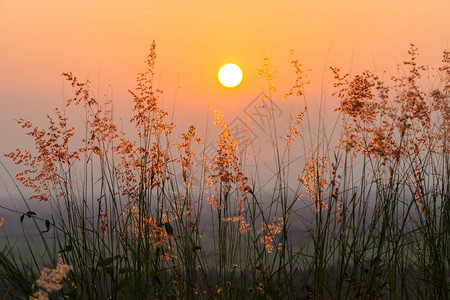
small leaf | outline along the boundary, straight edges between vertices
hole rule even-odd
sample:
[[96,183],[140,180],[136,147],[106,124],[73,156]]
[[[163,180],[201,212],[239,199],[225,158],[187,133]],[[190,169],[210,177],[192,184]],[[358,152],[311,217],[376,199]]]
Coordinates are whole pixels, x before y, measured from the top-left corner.
[[64,252],[68,252],[73,250],[73,246],[70,244],[68,245],[66,245],[63,249],[58,252],[59,253]]
[[174,230],[171,224],[167,222],[164,224],[166,230],[169,235],[172,235],[174,231]]
[[30,211],[26,212],[27,213],[21,215],[20,220],[21,223],[23,223],[23,220],[26,215],[28,218],[32,218],[31,217],[36,215],[36,213],[32,211]]
[[49,232],[50,228],[51,228],[51,224],[49,220],[46,220],[45,223],[46,229],[45,231],[41,231],[41,233],[44,233]]
[[99,265],[104,267],[109,265],[112,264],[115,259],[120,258],[120,255],[115,255],[117,256],[107,258],[103,260],[99,263]]

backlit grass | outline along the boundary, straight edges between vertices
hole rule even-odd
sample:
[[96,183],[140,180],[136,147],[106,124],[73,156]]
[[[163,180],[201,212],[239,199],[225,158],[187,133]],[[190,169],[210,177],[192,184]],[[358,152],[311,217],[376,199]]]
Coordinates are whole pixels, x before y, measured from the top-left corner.
[[[35,149],[10,151],[6,156],[22,168],[14,180],[33,193],[26,201],[40,201],[49,208],[50,219],[33,211],[15,211],[21,224],[35,224],[41,247],[34,247],[27,235],[19,250],[9,238],[0,255],[0,297],[92,299],[362,299],[385,298],[400,299],[448,299],[450,283],[449,136],[450,120],[450,52],[444,51],[441,68],[434,70],[418,64],[418,50],[411,46],[403,75],[385,80],[368,71],[356,75],[344,74],[337,68],[332,68],[336,106],[336,126],[331,137],[325,130],[316,133],[311,128],[312,118],[306,106],[293,114],[285,132],[281,132],[271,109],[267,106],[268,134],[272,137],[273,160],[276,166],[269,182],[247,175],[246,161],[253,160],[262,165],[261,158],[233,134],[225,116],[217,111],[215,125],[219,130],[215,154],[209,157],[204,154],[205,138],[200,136],[194,123],[178,136],[174,132],[175,127],[158,101],[162,91],[154,88],[156,47],[153,42],[147,61],[147,69],[138,76],[136,89],[130,91],[134,106],[134,116],[131,121],[135,125],[138,139],[134,140],[119,132],[113,118],[111,103],[102,103],[91,94],[89,82],[81,82],[71,73],[62,74],[73,87],[73,97],[48,117],[49,127],[44,130],[21,118],[17,122],[34,141]],[[300,62],[292,60],[297,80],[287,96],[305,97],[303,90],[307,83]],[[273,97],[273,76],[267,58],[258,72],[267,82],[267,96]],[[70,110],[81,110],[86,128],[72,128],[67,115]],[[421,77],[434,71],[434,85],[429,91],[421,88]],[[0,218],[7,238],[8,223]]]

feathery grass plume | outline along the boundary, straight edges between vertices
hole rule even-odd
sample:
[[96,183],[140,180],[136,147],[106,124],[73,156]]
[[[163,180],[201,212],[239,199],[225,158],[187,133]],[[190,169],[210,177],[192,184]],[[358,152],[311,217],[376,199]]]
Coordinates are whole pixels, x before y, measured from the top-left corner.
[[274,85],[274,82],[276,71],[270,70],[269,67],[269,59],[268,57],[264,57],[264,63],[263,67],[261,67],[257,68],[257,74],[260,76],[266,77],[265,78],[267,82],[268,90],[269,95],[268,96],[270,100],[273,96],[276,91],[276,89]]
[[317,211],[329,209],[327,205],[324,201],[324,194],[325,196],[328,180],[328,178],[322,175],[328,172],[328,157],[319,155],[309,157],[305,166],[304,166],[302,175],[298,175],[297,179],[307,190],[309,200],[314,201],[314,206]]
[[303,119],[306,111],[306,107],[304,110],[299,113],[293,119],[292,115],[289,116],[290,122],[288,126],[286,128],[286,134],[283,138],[286,142],[285,151],[288,151],[289,149],[290,144],[294,143],[297,138],[301,138],[302,136],[302,132],[300,128]]
[[337,95],[341,102],[337,111],[343,112],[344,117],[350,117],[344,120],[345,134],[341,144],[346,151],[354,151],[355,155],[360,152],[364,155],[383,158],[383,165],[391,163],[394,158],[397,163],[401,159],[411,155],[417,156],[428,149],[433,145],[433,135],[431,131],[431,111],[440,109],[440,98],[441,93],[436,90],[430,94],[435,99],[433,108],[426,100],[427,94],[422,91],[418,85],[424,71],[429,68],[417,64],[418,50],[412,43],[408,53],[411,58],[403,63],[408,69],[408,74],[398,77],[392,76],[393,87],[388,87],[378,76],[366,71],[359,75],[355,75],[353,80],[349,81],[349,73],[341,76],[339,68],[331,68],[337,81],[334,86],[339,90],[333,95]]
[[[251,228],[250,224],[248,223],[247,222],[244,216],[234,216],[233,218],[229,217],[230,218],[224,218],[223,221],[226,222],[238,222],[239,224],[239,230],[241,234],[244,234],[248,232]],[[214,208],[214,207],[212,208],[217,209],[219,208]]]
[[69,183],[65,180],[63,175],[79,157],[78,151],[69,151],[69,142],[74,134],[74,127],[67,127],[67,118],[65,118],[57,107],[55,111],[58,121],[55,121],[52,117],[48,116],[49,126],[48,130],[33,127],[32,123],[23,119],[18,119],[17,122],[23,128],[27,130],[26,134],[34,138],[35,145],[37,154],[33,154],[27,150],[22,151],[18,147],[15,152],[6,153],[5,156],[13,160],[15,164],[25,166],[25,170],[17,173],[15,178],[24,186],[34,190],[34,194],[30,196],[30,199],[37,199],[41,201],[47,201],[53,191],[56,197],[60,196]]
[[449,101],[450,97],[450,51],[446,50],[443,54],[442,63],[443,64],[439,69],[440,74],[439,79],[440,83],[444,86],[441,88],[435,88],[431,93],[432,101],[433,99],[432,106],[433,109],[436,113],[437,111],[436,118],[441,119],[439,128],[433,132],[433,135],[440,143],[432,150],[445,153],[450,153],[450,136],[448,133],[450,130],[450,105]]
[[231,191],[233,184],[239,190],[244,191],[246,182],[249,179],[243,175],[241,161],[238,154],[240,145],[238,138],[232,136],[229,125],[223,120],[223,116],[219,111],[215,111],[216,118],[215,125],[216,125],[223,129],[219,135],[217,144],[218,148],[215,155],[212,160],[211,170],[214,172],[208,176],[213,185],[214,184],[220,183],[223,194],[227,194]]
[[[271,223],[262,222],[261,232],[264,232],[264,235],[260,238],[260,242],[263,244],[265,249],[266,249],[267,253],[271,253],[274,249],[275,237],[282,232],[282,226],[284,222],[285,221],[283,217],[277,218],[274,217],[271,221]],[[281,247],[280,243],[277,245]]]
[[36,281],[36,285],[37,285],[39,289],[36,293],[31,296],[31,299],[41,299],[39,300],[49,299],[49,295],[56,292],[60,291],[63,287],[63,280],[67,278],[69,273],[72,269],[71,265],[64,264],[61,258],[58,261],[57,265],[54,269],[50,269],[46,267],[42,269],[40,276]]
[[157,136],[163,134],[169,135],[173,131],[174,125],[172,122],[168,123],[164,120],[167,116],[169,114],[159,107],[158,102],[158,98],[163,92],[162,90],[153,88],[154,81],[156,57],[156,44],[153,40],[146,63],[148,67],[146,71],[138,74],[136,91],[129,91],[133,97],[135,114],[131,121],[135,123],[140,138],[148,139],[153,135]]
[[202,142],[202,139],[199,137],[197,135],[195,126],[191,124],[185,133],[181,133],[182,142],[178,143],[177,147],[180,158],[179,162],[180,164],[180,169],[184,182],[188,182],[190,187],[192,187],[193,176],[189,171],[194,165],[194,161],[193,159],[196,155],[192,148],[192,144],[195,143],[199,146]]
[[[306,79],[308,78],[307,74],[302,68],[302,64],[300,64],[298,59],[297,59],[292,58],[291,63],[294,67],[296,76],[296,80],[294,84],[290,89],[284,96],[284,98],[294,95],[294,91],[295,91],[295,95],[296,97],[300,97],[304,95],[304,89],[306,85],[310,83],[310,80]],[[290,51],[291,57],[294,57],[294,51],[292,48]],[[261,70],[259,73],[261,75],[268,73]]]

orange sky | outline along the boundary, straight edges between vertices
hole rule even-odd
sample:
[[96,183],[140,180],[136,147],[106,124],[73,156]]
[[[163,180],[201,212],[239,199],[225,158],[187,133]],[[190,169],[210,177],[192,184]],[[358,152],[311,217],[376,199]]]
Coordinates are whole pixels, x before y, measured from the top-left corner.
[[[387,0],[375,1],[352,0],[294,1],[214,1],[90,0],[68,1],[55,0],[34,1],[0,0],[0,135],[5,142],[0,147],[2,153],[14,149],[27,140],[16,134],[19,130],[12,119],[22,116],[32,120],[41,120],[54,107],[62,103],[63,82],[60,76],[61,72],[72,72],[82,80],[89,79],[100,86],[100,95],[110,84],[113,90],[116,112],[127,117],[131,104],[127,90],[134,88],[136,73],[144,69],[144,62],[152,39],[157,41],[159,85],[165,92],[164,103],[172,103],[176,94],[175,121],[183,123],[192,121],[203,122],[216,109],[220,109],[232,117],[241,113],[243,109],[264,87],[264,81],[258,78],[255,69],[263,64],[263,57],[269,57],[271,66],[278,71],[275,83],[280,93],[278,99],[295,79],[290,63],[289,50],[294,49],[299,60],[309,70],[313,82],[308,91],[309,100],[314,103],[324,67],[338,66],[345,70],[390,69],[405,58],[410,43],[414,42],[420,49],[422,62],[437,66],[443,50],[449,48],[450,30],[450,1]],[[226,89],[217,82],[217,72],[220,66],[229,62],[237,63],[244,71],[244,80],[238,88]],[[325,86],[331,90],[329,71]],[[293,103],[296,99],[287,99],[285,103]],[[65,93],[70,95],[70,89],[66,86]]]

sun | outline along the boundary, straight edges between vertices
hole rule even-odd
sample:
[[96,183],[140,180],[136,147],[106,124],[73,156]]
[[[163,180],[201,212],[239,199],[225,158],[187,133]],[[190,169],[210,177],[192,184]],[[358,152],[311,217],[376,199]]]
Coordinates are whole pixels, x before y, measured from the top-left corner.
[[239,66],[235,65],[236,64],[228,63],[230,64],[226,64],[221,67],[218,73],[218,79],[223,86],[228,87],[230,88],[235,87],[241,83],[243,76],[242,70],[241,70]]

